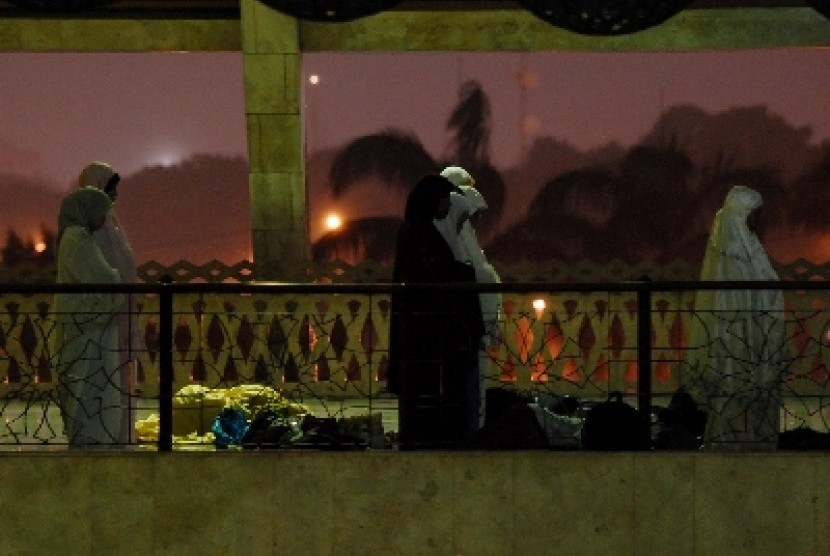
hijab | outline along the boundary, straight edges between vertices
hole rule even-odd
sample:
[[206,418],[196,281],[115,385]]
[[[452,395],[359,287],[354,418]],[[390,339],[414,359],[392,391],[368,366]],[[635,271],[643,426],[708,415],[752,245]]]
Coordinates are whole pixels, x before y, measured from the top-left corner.
[[96,223],[106,216],[112,205],[110,198],[102,190],[88,186],[75,190],[62,200],[58,221],[57,245],[60,245],[61,238],[65,230],[72,226],[79,226],[89,229]]
[[426,175],[419,180],[408,196],[405,211],[405,221],[410,224],[423,224],[432,222],[435,216],[436,210],[442,199],[450,195],[454,188],[453,184],[444,177],[437,175]]
[[475,181],[469,173],[469,172],[462,167],[458,166],[449,166],[442,170],[440,175],[448,179],[455,185],[463,188],[465,186],[470,187],[474,186]]
[[717,213],[714,220],[701,274],[701,280],[727,280],[731,279],[760,280],[776,280],[778,277],[756,235],[746,223],[750,214],[763,205],[762,196],[757,191],[742,185],[736,185],[728,192],[723,206]]
[[488,208],[488,205],[480,192],[475,187],[464,185],[459,186],[465,197],[468,207],[470,216]]
[[95,161],[84,168],[78,178],[78,184],[80,187],[91,186],[101,190],[106,191],[116,184],[120,177],[107,162]]

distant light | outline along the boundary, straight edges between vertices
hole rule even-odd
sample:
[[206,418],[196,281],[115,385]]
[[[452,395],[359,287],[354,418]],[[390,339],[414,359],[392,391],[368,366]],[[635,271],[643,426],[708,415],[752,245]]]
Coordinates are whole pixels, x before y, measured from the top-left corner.
[[331,231],[338,230],[342,225],[342,220],[340,216],[336,214],[331,214],[326,217],[325,222],[326,228]]
[[534,115],[528,115],[523,118],[521,122],[521,126],[522,130],[525,134],[532,135],[539,131],[541,125],[541,121],[539,117]]
[[532,302],[532,307],[537,311],[544,311],[546,307],[546,302],[542,299],[537,299]]
[[179,161],[179,157],[175,154],[171,153],[164,153],[158,157],[158,164],[164,167],[169,167],[175,165]]
[[308,79],[309,83],[313,85],[317,85],[318,84],[320,80],[319,75],[315,74],[311,74]]
[[35,244],[34,249],[37,253],[42,253],[46,250],[47,246],[44,241],[40,241]]

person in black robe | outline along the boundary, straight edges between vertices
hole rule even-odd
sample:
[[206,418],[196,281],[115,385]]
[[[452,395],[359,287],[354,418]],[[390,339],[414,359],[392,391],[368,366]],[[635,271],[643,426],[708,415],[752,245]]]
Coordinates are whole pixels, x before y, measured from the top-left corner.
[[462,287],[429,287],[422,284],[453,284],[476,283],[474,267],[456,260],[449,245],[435,226],[432,220],[445,218],[449,212],[450,194],[456,187],[440,175],[427,175],[418,182],[407,199],[404,221],[397,238],[393,277],[395,282],[414,286],[393,294],[390,334],[390,362],[388,378],[389,391],[399,396],[399,437],[401,449],[446,448],[461,447],[470,434],[468,412],[476,408],[467,408],[469,397],[466,392],[474,373],[478,346],[484,330],[477,291]]

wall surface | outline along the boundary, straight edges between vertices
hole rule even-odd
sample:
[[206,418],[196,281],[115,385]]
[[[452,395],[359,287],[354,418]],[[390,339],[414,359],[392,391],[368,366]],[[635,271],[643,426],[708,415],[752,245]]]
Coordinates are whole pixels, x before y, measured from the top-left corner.
[[527,452],[481,453],[173,453],[52,453],[0,455],[0,506],[4,510],[0,555],[213,555],[390,555],[401,556],[622,555],[724,556],[742,554],[757,556],[822,556],[830,553],[830,467],[827,454],[770,453],[766,454]]
[[0,20],[0,52],[139,52],[164,51],[241,51],[241,33],[239,19],[205,19],[195,20],[173,19],[99,19],[9,18]]

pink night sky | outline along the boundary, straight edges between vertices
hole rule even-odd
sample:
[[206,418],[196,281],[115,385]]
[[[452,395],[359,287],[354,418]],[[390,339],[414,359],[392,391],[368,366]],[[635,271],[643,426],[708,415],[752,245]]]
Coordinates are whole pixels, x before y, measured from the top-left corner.
[[[490,158],[499,169],[519,164],[523,148],[537,134],[567,140],[580,149],[592,149],[614,141],[630,147],[652,129],[663,108],[690,103],[712,114],[737,106],[763,105],[795,127],[810,126],[814,144],[830,138],[830,107],[826,99],[830,84],[830,51],[817,49],[686,53],[310,54],[303,59],[307,154],[342,145],[356,137],[392,127],[413,132],[435,158],[443,154],[449,137],[444,128],[463,81],[477,80],[491,99],[493,122]],[[70,188],[81,166],[92,160],[108,160],[125,176],[149,165],[172,165],[198,152],[243,157],[247,155],[241,53],[89,54],[0,54],[0,173],[34,179],[59,192]],[[0,228],[16,227],[13,208],[16,198],[0,198]],[[245,183],[227,194],[248,196]],[[119,211],[152,209],[148,207],[120,207]],[[315,189],[311,183],[311,207],[315,204]]]

